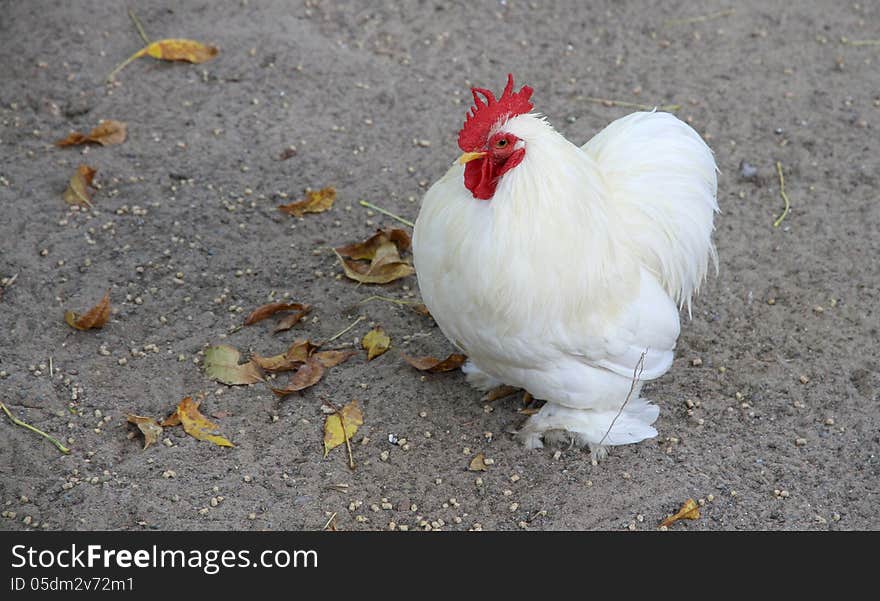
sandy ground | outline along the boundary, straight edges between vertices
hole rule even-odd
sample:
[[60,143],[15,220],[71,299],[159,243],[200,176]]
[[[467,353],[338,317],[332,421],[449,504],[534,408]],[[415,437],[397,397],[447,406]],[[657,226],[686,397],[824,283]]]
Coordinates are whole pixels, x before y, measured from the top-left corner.
[[[218,58],[199,66],[140,60],[125,68],[114,87],[102,83],[111,68],[141,46],[122,3],[3,2],[0,19],[0,278],[17,277],[0,299],[0,397],[18,417],[67,441],[73,452],[63,457],[50,443],[0,416],[0,529],[321,529],[334,512],[338,529],[422,529],[651,529],[689,497],[706,500],[702,518],[675,529],[877,529],[878,519],[878,365],[880,109],[880,47],[840,41],[880,39],[880,6],[869,2],[652,2],[530,3],[520,2],[137,2],[136,9],[150,37],[190,37],[220,46]],[[396,224],[357,205],[364,198],[413,220],[421,195],[459,153],[455,143],[473,84],[500,90],[508,70],[535,89],[535,106],[572,140],[582,141],[631,109],[592,103],[587,96],[658,105],[673,103],[714,149],[721,170],[717,227],[720,275],[708,281],[683,332],[672,371],[646,390],[662,407],[657,440],[617,449],[597,467],[578,449],[526,451],[507,434],[524,420],[518,395],[484,406],[458,373],[423,376],[402,363],[398,351],[443,356],[453,350],[430,320],[388,302],[351,307],[371,294],[418,299],[415,277],[380,288],[346,281],[329,247],[365,238],[378,226]],[[350,345],[375,322],[391,333],[394,349],[368,365],[362,355],[333,370],[315,387],[280,401],[263,385],[229,388],[206,379],[198,362],[207,344],[224,343],[264,355],[283,351],[296,337],[327,338],[361,315],[367,318],[338,341]],[[198,394],[237,447],[225,450],[170,428],[164,442],[143,451],[124,414],[168,415],[183,396]],[[348,469],[343,448],[322,459],[322,402],[355,399],[363,404],[366,422],[354,439],[355,472]],[[273,336],[270,323],[237,329],[250,309],[284,295],[314,305],[313,319]],[[51,141],[109,118],[127,121],[130,137],[122,146],[58,150]],[[71,211],[60,196],[80,161],[98,168],[94,211]],[[340,196],[331,212],[297,219],[278,213],[276,204],[329,184]],[[76,332],[63,323],[63,310],[91,307],[109,287],[115,313],[103,331]],[[793,210],[777,230],[771,225],[782,209],[775,162],[782,162]],[[495,461],[484,474],[466,471],[477,451]],[[757,167],[757,177],[744,178],[741,162]],[[388,434],[407,439],[408,449],[388,443]],[[292,145],[296,156],[278,159]]]

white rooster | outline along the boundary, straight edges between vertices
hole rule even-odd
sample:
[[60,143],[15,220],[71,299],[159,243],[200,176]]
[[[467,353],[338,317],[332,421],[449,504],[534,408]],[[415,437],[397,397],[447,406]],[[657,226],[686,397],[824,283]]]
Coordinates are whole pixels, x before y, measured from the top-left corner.
[[639,397],[642,381],[658,378],[670,368],[679,331],[679,308],[690,303],[716,255],[711,238],[716,202],[716,167],[711,150],[691,127],[666,112],[637,112],[615,121],[580,148],[564,138],[541,116],[531,112],[531,87],[514,92],[511,75],[500,99],[479,87],[472,90],[475,102],[458,137],[463,156],[426,192],[414,231],[413,252],[422,298],[442,331],[470,359],[462,368],[471,384],[484,391],[502,384],[523,388],[546,403],[517,433],[527,446],[537,449],[545,442],[568,440],[589,447],[597,460],[604,456],[606,446],[634,443],[654,436],[659,407]]

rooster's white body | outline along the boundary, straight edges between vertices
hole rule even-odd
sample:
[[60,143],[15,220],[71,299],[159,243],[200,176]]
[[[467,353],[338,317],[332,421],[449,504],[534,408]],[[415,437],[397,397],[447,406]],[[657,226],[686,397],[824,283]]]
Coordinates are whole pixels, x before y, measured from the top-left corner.
[[[476,199],[463,183],[464,166],[456,164],[426,193],[414,230],[413,251],[422,297],[442,331],[470,360],[463,368],[470,383],[484,390],[503,383],[522,388],[546,403],[518,433],[529,447],[542,447],[542,438],[562,434],[600,454],[605,446],[637,442],[657,435],[652,425],[660,409],[639,396],[642,381],[658,378],[670,368],[679,331],[679,306],[688,305],[716,255],[711,239],[716,202],[716,167],[711,151],[694,130],[668,113],[641,111],[615,121],[581,148],[571,143],[535,114],[520,114],[498,123],[493,131],[511,132],[526,149],[521,162],[501,177],[491,200]],[[622,412],[638,366],[642,374]]]

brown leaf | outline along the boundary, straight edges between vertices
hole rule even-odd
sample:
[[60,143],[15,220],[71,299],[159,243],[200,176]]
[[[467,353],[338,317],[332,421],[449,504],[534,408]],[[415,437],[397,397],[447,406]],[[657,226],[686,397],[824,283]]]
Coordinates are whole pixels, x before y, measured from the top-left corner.
[[195,438],[211,442],[219,446],[234,447],[233,443],[216,433],[219,427],[198,411],[200,401],[195,401],[190,397],[185,397],[178,406],[177,414],[186,432]]
[[219,51],[216,47],[208,45],[189,39],[164,39],[153,42],[139,52],[139,56],[147,55],[157,59],[169,61],[181,61],[199,64],[207,61],[215,57]]
[[670,527],[674,523],[682,519],[697,520],[700,516],[699,505],[693,499],[688,498],[676,514],[668,517],[661,522],[660,526]]
[[288,330],[298,323],[300,321],[309,313],[311,309],[310,305],[304,304],[300,304],[301,309],[294,313],[286,316],[279,320],[273,331],[275,333]]
[[485,462],[485,458],[483,453],[479,453],[473,457],[469,464],[468,471],[487,471],[488,467]]
[[218,345],[208,348],[205,352],[204,368],[207,376],[222,383],[230,385],[244,385],[262,381],[263,377],[257,364],[252,361],[239,365],[240,353],[237,349],[227,345]]
[[392,242],[397,249],[399,254],[406,251],[411,247],[411,237],[405,230],[397,229],[387,228],[383,230],[377,230],[377,233],[365,241],[346,245],[335,249],[338,254],[344,257],[356,260],[372,260],[375,256],[379,248],[387,243]]
[[408,364],[420,371],[426,371],[430,373],[438,373],[451,371],[460,368],[468,358],[462,354],[454,353],[449,355],[446,359],[441,360],[430,356],[420,357],[414,357],[404,354],[403,357]]
[[516,412],[520,414],[529,416],[537,414],[540,410],[541,409],[535,408],[522,408]]
[[298,303],[293,303],[275,302],[263,305],[257,308],[245,319],[244,324],[246,326],[252,325],[269,317],[279,312],[295,310],[296,311],[304,311],[301,315],[305,315],[311,307]]
[[424,316],[431,317],[432,316],[426,305],[421,303],[417,304],[411,306],[412,310]]
[[92,193],[89,188],[92,187],[92,183],[97,170],[87,165],[81,164],[71,178],[63,195],[63,199],[70,205],[75,205],[92,207]]
[[298,339],[289,347],[285,355],[292,360],[306,362],[319,347],[311,342],[309,339]]
[[176,409],[175,411],[162,421],[160,424],[163,427],[171,427],[176,426],[181,424],[181,420]]
[[369,361],[383,354],[390,348],[391,340],[381,327],[376,327],[364,336],[361,342],[364,349],[368,351],[368,361]]
[[279,210],[283,212],[297,217],[301,217],[306,213],[318,213],[323,212],[332,207],[336,197],[336,190],[332,187],[327,187],[317,191],[306,191],[306,199],[278,206]]
[[86,330],[103,327],[109,319],[111,309],[110,304],[109,289],[98,304],[91,308],[88,312],[81,316],[72,311],[65,312],[65,320],[67,324],[76,329],[81,330]]
[[320,361],[314,358],[311,358],[299,366],[298,370],[293,374],[286,387],[282,388],[271,388],[274,393],[279,396],[285,396],[289,394],[303,390],[316,384],[322,377],[324,373],[324,368]]
[[505,385],[500,385],[486,392],[481,399],[482,402],[493,402],[511,395],[522,389],[516,387]]
[[351,244],[334,249],[348,278],[362,283],[373,284],[384,284],[416,273],[411,264],[401,259],[400,254],[411,247],[411,239],[408,233],[399,229],[385,229],[377,232],[374,236],[363,242]]
[[163,431],[162,427],[153,418],[131,414],[127,414],[127,422],[136,424],[145,437],[144,449],[157,442]]
[[346,351],[330,350],[328,351],[322,351],[314,354],[314,358],[321,363],[323,367],[328,368],[334,367],[346,361],[358,353],[357,351],[349,350]]
[[356,432],[359,426],[363,424],[363,414],[358,404],[358,400],[354,400],[345,406],[340,410],[327,416],[325,423],[324,436],[324,457],[327,457],[329,451],[351,439]]
[[55,142],[55,146],[64,147],[89,143],[95,143],[107,146],[120,144],[125,141],[127,134],[127,123],[113,120],[104,120],[88,134],[83,134],[79,132],[73,132],[63,139]]

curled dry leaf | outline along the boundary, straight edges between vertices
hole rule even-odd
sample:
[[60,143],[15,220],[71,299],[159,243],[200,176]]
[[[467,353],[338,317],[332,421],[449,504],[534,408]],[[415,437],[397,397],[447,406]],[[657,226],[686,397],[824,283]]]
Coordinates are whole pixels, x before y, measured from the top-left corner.
[[115,120],[104,120],[87,134],[83,134],[79,132],[73,132],[63,139],[56,141],[55,145],[59,147],[65,147],[90,143],[95,143],[107,146],[120,144],[125,141],[127,134],[127,123]]
[[485,458],[483,453],[479,453],[473,457],[469,464],[468,469],[470,471],[487,471],[488,467],[485,462]]
[[668,517],[661,522],[660,527],[664,526],[668,527],[682,519],[697,520],[700,516],[699,505],[693,499],[688,498],[676,514]]
[[127,422],[136,424],[144,436],[145,440],[144,449],[148,448],[152,444],[158,442],[163,430],[161,425],[156,422],[153,418],[131,414],[127,414]]
[[289,371],[298,367],[309,359],[318,347],[307,339],[299,339],[292,344],[285,353],[269,357],[262,357],[258,355],[252,356],[252,361],[266,371],[274,372]]
[[185,397],[178,406],[177,412],[180,422],[187,433],[197,439],[211,442],[219,446],[230,447],[234,447],[234,444],[224,437],[217,434],[219,427],[198,411],[200,401],[195,401],[190,397]]
[[85,164],[81,164],[71,178],[63,195],[64,201],[71,205],[75,205],[92,207],[91,199],[92,195],[90,188],[97,170]]
[[324,429],[324,457],[326,458],[329,452],[334,448],[343,444],[355,434],[359,426],[363,425],[363,414],[356,399],[352,401],[340,410],[327,416]]
[[91,308],[88,312],[81,316],[72,311],[65,312],[65,320],[68,325],[78,330],[86,330],[103,327],[109,319],[111,309],[110,304],[109,289],[98,304]]
[[366,241],[335,248],[334,251],[342,264],[347,277],[361,283],[374,284],[385,284],[416,273],[411,264],[401,259],[400,254],[411,247],[410,235],[401,229],[386,229],[379,231]]
[[244,325],[248,326],[259,322],[279,312],[288,311],[301,311],[300,319],[310,310],[310,306],[297,303],[292,303],[276,302],[263,305],[255,309],[244,321]]
[[252,361],[239,365],[240,353],[236,348],[225,345],[218,345],[210,348],[205,351],[204,369],[207,376],[222,383],[230,385],[241,385],[250,384],[264,380],[257,364]]
[[408,364],[420,371],[426,371],[430,373],[437,373],[448,372],[460,368],[468,358],[462,354],[454,353],[449,355],[446,359],[441,360],[430,356],[420,357],[414,357],[403,354],[403,358]]
[[289,330],[300,321],[309,313],[311,309],[310,305],[304,304],[295,304],[300,307],[296,312],[281,318],[272,333],[276,333]]
[[381,327],[376,327],[368,333],[362,338],[362,347],[368,351],[368,361],[369,361],[383,354],[390,348],[391,340]]
[[301,217],[306,213],[321,213],[332,207],[336,197],[336,192],[335,188],[331,186],[317,191],[306,191],[306,199],[278,206],[278,209],[287,214],[297,217]]
[[346,361],[358,353],[352,350],[341,351],[337,350],[330,350],[328,351],[322,351],[314,354],[314,359],[321,363],[323,367],[328,368],[334,367]]
[[286,387],[282,388],[270,388],[277,396],[285,396],[303,390],[316,384],[322,377],[324,373],[324,368],[320,361],[314,358],[310,358],[305,362],[301,364],[297,370],[292,376]]

